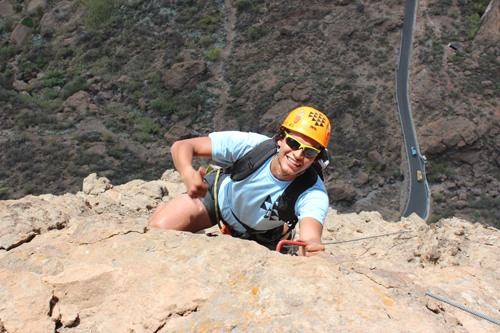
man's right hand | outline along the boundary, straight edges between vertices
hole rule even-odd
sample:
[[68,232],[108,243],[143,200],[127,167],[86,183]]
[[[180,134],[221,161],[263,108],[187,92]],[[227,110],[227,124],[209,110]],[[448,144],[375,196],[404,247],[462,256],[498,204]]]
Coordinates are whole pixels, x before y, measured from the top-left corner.
[[197,170],[194,170],[188,175],[183,180],[186,185],[187,189],[187,194],[192,198],[204,198],[208,190],[208,184],[204,181],[205,171],[203,167],[201,167]]

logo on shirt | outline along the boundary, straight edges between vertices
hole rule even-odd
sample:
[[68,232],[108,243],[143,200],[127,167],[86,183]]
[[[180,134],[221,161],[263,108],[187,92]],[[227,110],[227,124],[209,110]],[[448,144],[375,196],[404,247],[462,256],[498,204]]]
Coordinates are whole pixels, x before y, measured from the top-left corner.
[[278,197],[276,201],[273,203],[271,199],[270,195],[268,195],[260,207],[264,210],[266,211],[266,213],[264,217],[271,221],[275,221],[279,220],[278,211],[278,204],[280,197]]

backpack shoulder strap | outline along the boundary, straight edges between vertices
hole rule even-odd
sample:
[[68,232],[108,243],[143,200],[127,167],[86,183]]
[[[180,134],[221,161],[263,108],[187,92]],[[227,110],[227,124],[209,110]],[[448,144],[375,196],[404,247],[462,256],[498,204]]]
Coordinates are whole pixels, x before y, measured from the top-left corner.
[[270,158],[275,155],[278,147],[274,139],[270,139],[263,141],[242,157],[234,162],[230,170],[231,175],[231,179],[235,181],[239,181],[246,178],[255,171],[261,166]]
[[279,219],[283,221],[291,223],[294,225],[297,223],[298,219],[295,213],[295,204],[298,198],[303,192],[307,190],[314,185],[317,181],[318,174],[315,168],[311,166],[301,175],[292,181],[290,185],[286,188],[279,200],[278,207]]

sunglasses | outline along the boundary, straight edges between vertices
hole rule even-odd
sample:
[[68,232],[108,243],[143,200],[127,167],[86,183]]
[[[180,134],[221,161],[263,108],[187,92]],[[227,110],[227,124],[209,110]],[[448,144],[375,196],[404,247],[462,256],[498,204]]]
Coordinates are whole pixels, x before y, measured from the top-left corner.
[[285,132],[285,141],[288,146],[293,150],[295,150],[302,149],[305,157],[310,158],[316,157],[321,151],[320,149],[310,146],[305,145],[300,142]]

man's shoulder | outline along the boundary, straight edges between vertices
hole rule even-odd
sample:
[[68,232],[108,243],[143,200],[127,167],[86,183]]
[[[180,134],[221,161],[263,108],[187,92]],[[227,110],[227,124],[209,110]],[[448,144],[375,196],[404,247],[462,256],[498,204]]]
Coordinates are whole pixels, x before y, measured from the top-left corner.
[[225,141],[228,143],[232,143],[238,145],[243,145],[253,147],[266,140],[270,139],[270,138],[262,134],[250,132],[230,131],[223,131],[219,132],[213,132],[208,135],[213,140],[218,140]]

